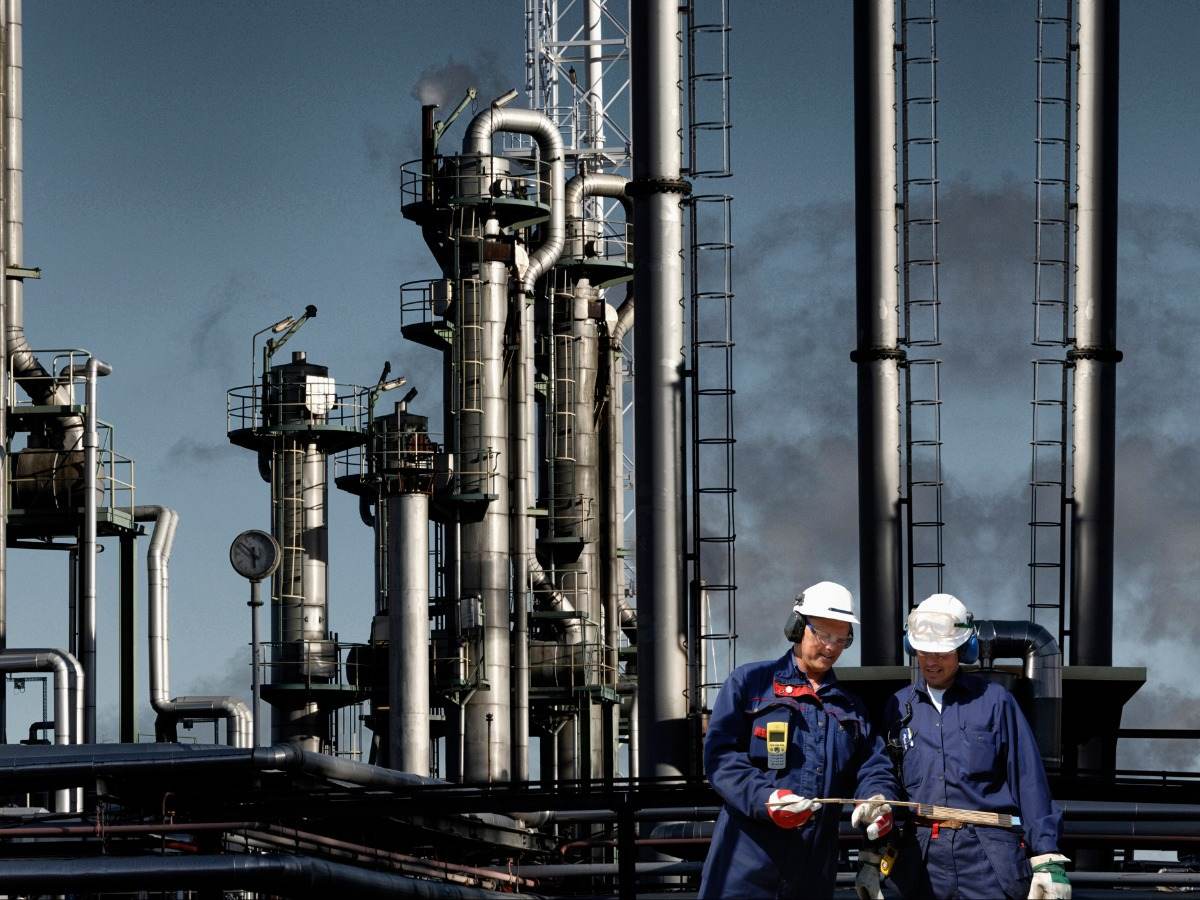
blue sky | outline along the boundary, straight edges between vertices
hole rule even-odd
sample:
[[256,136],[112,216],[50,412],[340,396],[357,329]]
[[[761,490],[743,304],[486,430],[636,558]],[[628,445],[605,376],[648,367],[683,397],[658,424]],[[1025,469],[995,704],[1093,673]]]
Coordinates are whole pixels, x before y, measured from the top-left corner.
[[[373,381],[385,359],[422,391],[415,405],[436,417],[436,358],[399,337],[398,284],[436,274],[418,232],[400,216],[397,163],[416,154],[419,109],[412,87],[452,63],[473,67],[486,92],[523,84],[523,8],[520,2],[159,2],[29,3],[25,11],[25,264],[42,266],[45,277],[27,288],[26,327],[34,347],[86,346],[115,366],[103,385],[101,416],[116,424],[121,450],[137,459],[138,502],[171,505],[182,514],[172,565],[173,693],[223,692],[245,683],[246,587],[226,563],[228,541],[242,528],[267,526],[269,504],[252,455],[225,442],[225,389],[248,381],[250,334],[312,302],[321,312],[291,343],[345,382]],[[776,612],[796,588],[826,577],[857,584],[853,500],[853,290],[851,4],[742,0],[733,4],[734,152],[737,259],[742,659],[777,650]],[[962,1],[940,3],[943,207],[948,584],[982,615],[1009,617],[1023,614],[1032,266],[1033,3]],[[1123,417],[1119,483],[1117,662],[1140,665],[1155,657],[1161,697],[1198,706],[1182,667],[1196,635],[1176,636],[1197,598],[1198,506],[1188,499],[1200,474],[1200,398],[1188,335],[1200,325],[1192,298],[1200,271],[1200,196],[1192,161],[1200,123],[1200,100],[1190,47],[1200,30],[1200,5],[1146,1],[1126,5],[1122,38],[1121,157],[1122,249],[1119,405]],[[331,493],[331,626],[346,639],[365,639],[371,607],[371,546],[351,496]],[[66,567],[40,553],[10,555],[10,645],[65,645]],[[115,619],[115,560],[104,555],[102,622]],[[106,623],[99,648],[108,679],[115,679],[115,631]],[[112,690],[100,683],[102,715],[112,714]]]

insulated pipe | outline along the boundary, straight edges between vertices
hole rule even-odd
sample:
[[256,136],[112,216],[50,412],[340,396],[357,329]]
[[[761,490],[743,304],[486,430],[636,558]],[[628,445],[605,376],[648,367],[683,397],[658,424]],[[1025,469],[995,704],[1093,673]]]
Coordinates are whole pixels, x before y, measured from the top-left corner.
[[1115,449],[1115,374],[1121,354],[1116,347],[1117,256],[1119,0],[1084,0],[1080,4],[1076,240],[1075,347],[1067,355],[1074,364],[1072,550],[1070,663],[1107,666],[1112,664]]
[[45,894],[79,889],[89,892],[187,889],[247,890],[298,898],[326,898],[332,896],[351,896],[357,898],[478,898],[482,900],[510,900],[510,894],[381,872],[318,858],[288,854],[258,854],[184,855],[172,856],[108,856],[62,859],[6,859],[0,881],[6,891],[32,890]]
[[1016,620],[987,620],[977,622],[981,666],[986,669],[991,668],[995,660],[1010,657],[1021,658],[1023,665],[1023,675],[1032,685],[1032,726],[1044,761],[1056,764],[1061,760],[1061,709],[1062,699],[1061,652],[1055,640],[1045,628],[1035,623]]
[[642,730],[656,737],[640,746],[642,777],[678,776],[687,772],[690,758],[686,694],[687,654],[685,646],[685,484],[683,463],[685,339],[683,316],[682,224],[681,200],[691,187],[681,176],[680,49],[679,5],[675,0],[643,0],[631,9],[631,81],[639,87],[632,95],[633,180],[627,188],[632,197],[639,256],[633,284],[641,307],[635,337],[635,400],[637,484],[637,593],[639,605],[639,712]]
[[859,549],[863,665],[901,665],[901,648],[895,637],[901,630],[900,524],[898,502],[900,497],[899,416],[899,364],[904,354],[898,347],[898,320],[895,114],[894,11],[892,0],[854,0],[854,75],[857,343],[851,358],[857,365],[858,427]]
[[623,177],[615,174],[579,173],[566,182],[565,193],[566,216],[569,245],[566,255],[572,258],[585,257],[586,223],[584,216],[584,198],[590,196],[599,196],[620,199],[625,215],[627,228],[633,223],[632,203],[626,191],[628,181]]
[[533,297],[536,281],[554,265],[562,251],[565,242],[564,189],[564,159],[562,139],[555,124],[543,113],[529,109],[491,107],[477,115],[469,124],[463,143],[464,154],[491,155],[493,135],[498,132],[520,133],[530,135],[539,146],[542,165],[549,169],[550,193],[550,220],[545,229],[545,240],[530,256],[527,268],[521,276],[521,288],[527,297]]
[[[0,177],[0,653],[6,648],[7,624],[6,592],[7,582],[7,530],[9,502],[9,461],[7,457],[9,444],[7,414],[10,392],[10,371],[7,336],[9,282],[7,276],[8,234],[8,144],[7,135],[8,107],[12,96],[7,77],[10,40],[7,3],[0,2],[0,39],[3,49],[0,58],[5,88],[0,99],[0,121],[6,124],[0,134]],[[7,684],[0,681],[0,743],[7,743]],[[69,628],[74,629],[73,617]]]
[[386,498],[388,558],[391,571],[387,582],[389,629],[389,686],[388,741],[391,767],[405,772],[428,774],[430,770],[429,597],[429,498],[426,493],[412,492]]
[[[54,728],[56,745],[67,745],[78,739],[79,712],[81,708],[83,671],[77,660],[67,652],[56,649],[38,649],[0,650],[0,673],[52,672],[54,677]],[[74,790],[69,789],[56,789],[54,805],[56,812],[72,812]]]
[[96,586],[98,490],[98,452],[99,446],[97,400],[97,377],[111,373],[112,368],[92,355],[86,364],[86,403],[84,445],[85,453],[85,494],[83,536],[79,546],[82,565],[82,591],[80,611],[82,615],[81,643],[85,696],[84,743],[96,742],[96,613],[97,591]]
[[251,747],[252,716],[247,705],[236,697],[204,696],[170,698],[169,627],[169,561],[179,517],[173,509],[161,506],[136,506],[134,512],[135,522],[154,521],[154,527],[147,551],[148,643],[150,703],[155,712],[164,720],[173,724],[184,718],[208,719],[221,718],[226,720],[227,744],[237,747]]
[[518,317],[517,346],[511,377],[510,416],[510,539],[513,593],[513,616],[511,641],[512,685],[511,733],[512,777],[515,782],[529,781],[530,702],[529,697],[530,671],[528,625],[528,610],[533,579],[530,570],[536,567],[542,582],[546,580],[538,565],[533,549],[533,523],[529,512],[535,504],[532,490],[536,441],[532,412],[534,408],[534,316],[532,296],[522,293],[517,299],[514,314]]

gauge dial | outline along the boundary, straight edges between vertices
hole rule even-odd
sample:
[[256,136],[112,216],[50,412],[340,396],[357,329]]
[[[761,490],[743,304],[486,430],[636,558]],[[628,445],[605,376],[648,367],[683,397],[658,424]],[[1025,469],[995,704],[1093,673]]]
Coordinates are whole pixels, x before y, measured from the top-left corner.
[[230,548],[230,562],[237,573],[248,579],[261,580],[273,574],[279,563],[281,553],[279,545],[271,535],[261,530],[249,530],[237,535]]

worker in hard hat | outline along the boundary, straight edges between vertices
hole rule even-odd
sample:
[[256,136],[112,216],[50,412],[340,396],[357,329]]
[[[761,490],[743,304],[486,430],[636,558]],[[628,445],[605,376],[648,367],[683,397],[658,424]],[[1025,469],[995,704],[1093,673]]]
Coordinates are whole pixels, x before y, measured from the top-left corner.
[[792,645],[780,659],[740,665],[726,680],[714,705],[704,745],[704,766],[710,782],[723,801],[704,868],[699,894],[703,898],[826,898],[832,896],[835,884],[839,807],[824,808],[812,798],[836,796],[855,785],[858,766],[870,755],[872,738],[864,705],[839,684],[832,670],[839,656],[853,642],[856,620],[850,591],[838,584],[821,581],[796,597],[783,632]]
[[[1062,866],[1070,861],[1060,853],[1061,811],[1051,797],[1035,736],[1009,690],[960,667],[977,660],[979,649],[973,617],[960,599],[940,592],[927,598],[907,616],[904,649],[918,660],[915,682],[895,693],[886,706],[880,737],[886,739],[861,770],[858,796],[873,798],[854,807],[851,824],[866,829],[868,840],[882,839],[886,842],[864,851],[856,888],[862,899],[880,898],[880,859],[891,870],[890,879],[906,898],[1069,898],[1072,890]],[[1009,829],[910,815],[899,837],[892,832],[892,810],[885,797],[1019,817],[1020,826]]]

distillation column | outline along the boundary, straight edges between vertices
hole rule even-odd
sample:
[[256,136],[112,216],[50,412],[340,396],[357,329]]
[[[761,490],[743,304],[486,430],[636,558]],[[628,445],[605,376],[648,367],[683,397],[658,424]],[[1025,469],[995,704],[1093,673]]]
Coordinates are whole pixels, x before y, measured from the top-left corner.
[[1122,356],[1116,345],[1118,115],[1118,58],[1119,0],[1081,0],[1079,14],[1078,193],[1077,197],[1075,346],[1067,355],[1074,364],[1072,550],[1070,664],[1107,666],[1112,664],[1115,449],[1115,369]]
[[627,191],[632,196],[638,249],[634,280],[639,313],[634,337],[635,379],[635,419],[638,629],[638,700],[640,733],[655,737],[639,744],[641,777],[675,776],[686,773],[689,757],[687,711],[687,654],[685,646],[685,486],[683,460],[685,340],[683,316],[682,199],[691,187],[682,177],[679,8],[674,0],[644,0],[631,9],[631,58],[633,130],[633,178]]
[[356,689],[339,681],[337,648],[327,629],[328,557],[327,510],[328,503],[327,454],[361,444],[364,439],[356,418],[358,404],[353,397],[340,397],[326,367],[308,363],[304,352],[294,352],[290,362],[271,367],[259,385],[231,390],[231,442],[258,452],[260,474],[271,484],[271,531],[281,549],[280,563],[272,578],[271,613],[271,649],[268,678],[262,695],[272,706],[272,741],[297,741],[307,750],[328,751],[331,743],[330,711],[356,700]]
[[899,529],[900,467],[899,444],[899,366],[905,355],[898,346],[897,245],[895,118],[894,5],[890,0],[856,0],[854,7],[854,40],[857,346],[851,357],[857,366],[860,590],[862,610],[862,664],[867,665],[898,665],[902,663],[897,635],[902,628]]
[[427,418],[409,414],[401,402],[392,414],[374,420],[372,437],[373,473],[379,480],[376,525],[384,530],[384,591],[388,621],[388,764],[392,768],[421,775],[430,774],[430,742],[429,499],[433,484],[435,446],[429,441]]

